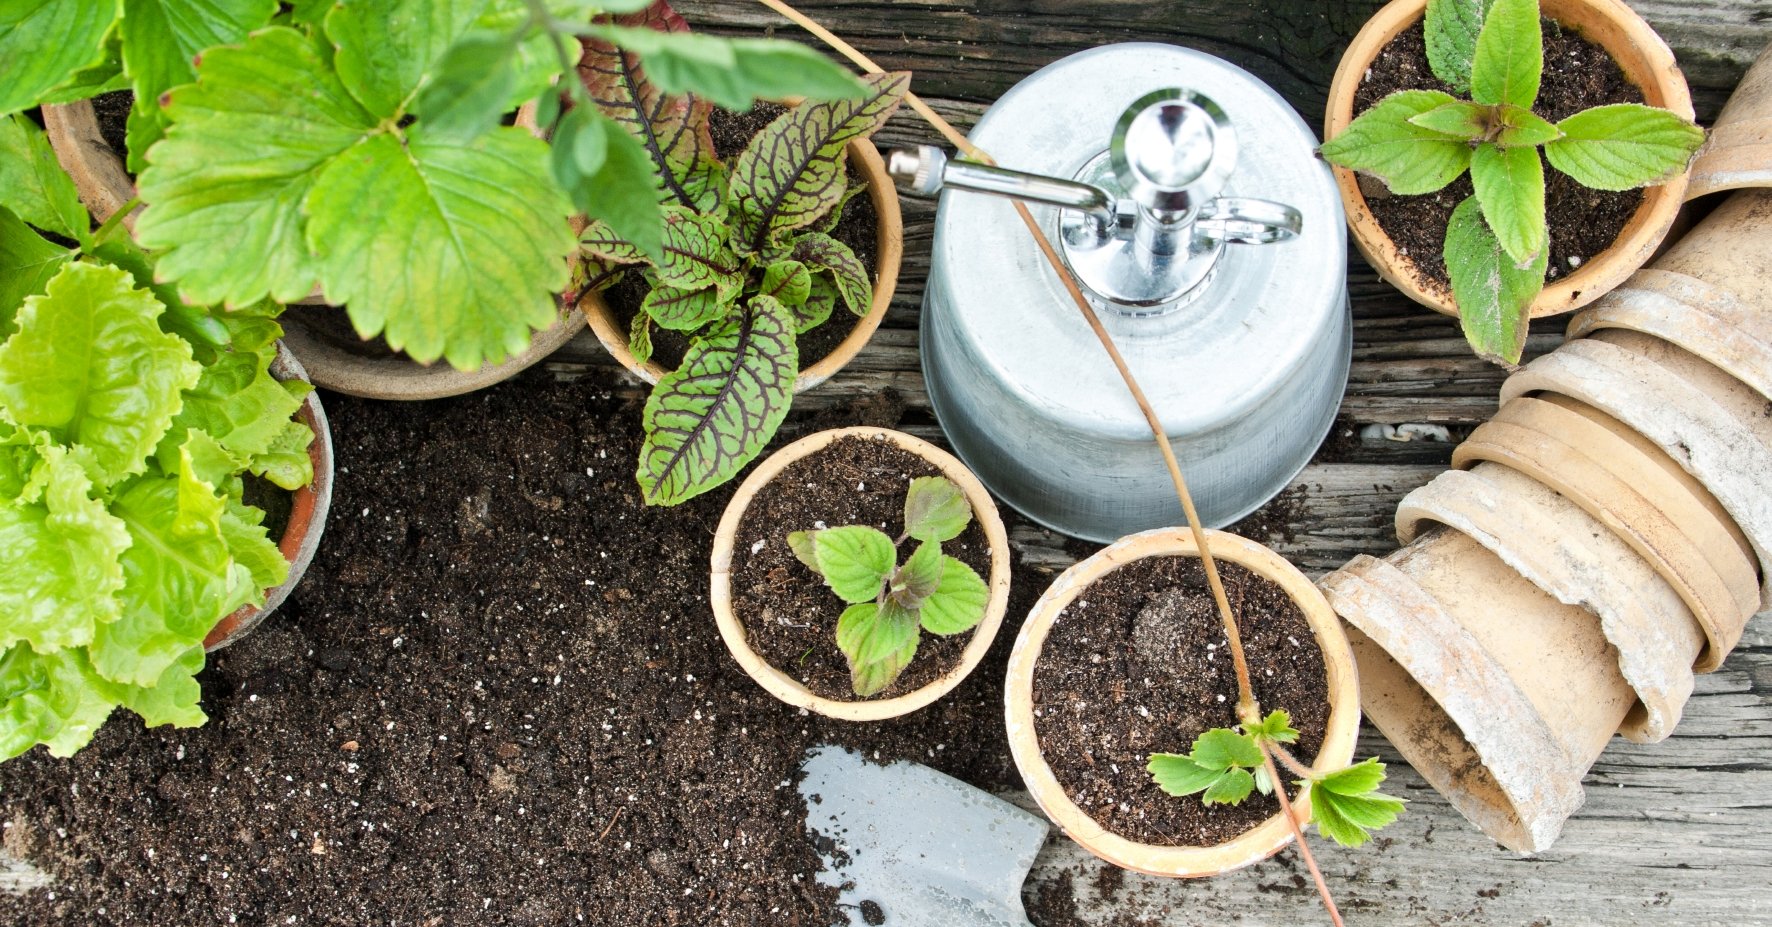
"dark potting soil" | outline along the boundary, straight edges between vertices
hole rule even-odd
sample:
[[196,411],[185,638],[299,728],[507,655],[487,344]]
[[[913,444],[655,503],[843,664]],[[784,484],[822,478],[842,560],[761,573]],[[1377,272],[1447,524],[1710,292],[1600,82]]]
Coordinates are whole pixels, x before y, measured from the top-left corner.
[[[715,108],[710,117],[710,130],[718,156],[729,163],[738,156],[756,133],[787,109],[779,104],[760,102],[747,112],[737,114]],[[863,192],[849,200],[830,235],[849,247],[871,274],[876,271],[878,216],[870,197]],[[801,370],[810,367],[836,350],[860,322],[860,318],[840,305],[823,324],[797,337]],[[625,273],[621,279],[602,293],[621,332],[628,331],[649,288],[638,273]],[[685,334],[656,327],[652,331],[653,359],[668,371],[680,365],[690,343]],[[848,178],[851,184],[863,183],[865,179],[851,171]]]
[[[1588,189],[1546,163],[1544,168],[1549,249],[1547,280],[1559,280],[1611,245],[1643,201],[1643,190],[1612,192]],[[1542,20],[1545,66],[1535,113],[1553,122],[1594,106],[1645,102],[1642,90],[1628,80],[1613,58],[1600,46],[1548,19]],[[1418,280],[1431,290],[1449,294],[1450,285],[1442,251],[1446,229],[1453,209],[1474,192],[1467,172],[1441,191],[1421,196],[1392,196],[1381,181],[1362,176],[1360,186],[1373,217],[1403,254],[1413,261]],[[1354,111],[1360,114],[1393,92],[1410,89],[1452,90],[1432,74],[1426,55],[1423,25],[1418,23],[1397,36],[1383,48],[1355,93]]]
[[[911,478],[941,474],[931,463],[888,442],[857,437],[844,439],[789,466],[754,497],[740,523],[735,543],[732,583],[735,615],[745,627],[753,651],[821,697],[855,701],[847,663],[835,641],[836,622],[846,606],[817,575],[795,557],[784,540],[791,531],[848,525],[873,525],[895,538],[902,534],[904,500]],[[973,631],[945,637],[923,632],[913,661],[891,686],[871,698],[886,698],[906,694],[934,682],[959,665]],[[988,582],[992,554],[976,516],[960,536],[942,545],[942,552],[967,564]],[[916,545],[908,541],[901,549],[901,561]]]
[[290,521],[294,502],[294,494],[261,477],[248,473],[243,475],[243,501],[264,511],[263,525],[270,540],[280,541]]
[[[872,725],[830,721],[780,704],[744,675],[722,645],[707,604],[708,546],[731,486],[673,509],[643,507],[631,476],[640,443],[638,404],[610,398],[612,376],[562,385],[534,372],[484,392],[426,403],[384,403],[326,394],[339,459],[332,515],[316,561],[289,601],[244,641],[213,655],[200,677],[209,724],[196,730],[148,729],[122,711],[72,760],[55,760],[39,748],[0,766],[0,823],[7,851],[49,871],[55,885],[18,898],[0,892],[0,924],[159,927],[167,925],[537,925],[819,927],[857,918],[814,880],[821,863],[804,829],[805,806],[791,783],[808,746],[839,742],[880,760],[915,759],[989,789],[1016,785],[1000,719],[1009,635],[1001,635],[983,665],[943,700],[908,717]],[[790,417],[786,433],[889,416],[891,408],[874,404],[844,422],[832,411]],[[1009,611],[1024,615],[1048,578],[1020,571]]]
[[381,335],[365,340],[356,332],[345,309],[339,306],[294,304],[287,307],[281,319],[286,328],[299,326],[313,338],[332,347],[362,357],[376,359],[404,356],[403,352],[393,350]]
[[98,95],[90,99],[97,118],[101,138],[120,157],[124,157],[126,151],[128,115],[134,103],[134,95],[132,90],[121,90]]
[[[1176,798],[1161,792],[1144,769],[1152,752],[1188,753],[1195,738],[1207,729],[1235,725],[1236,681],[1220,620],[1197,558],[1163,557],[1138,560],[1114,570],[1066,607],[1055,622],[1034,669],[1033,694],[1039,743],[1059,783],[1075,803],[1105,828],[1135,841],[1162,846],[1209,846],[1232,838],[1279,812],[1277,799],[1255,793],[1240,805],[1205,805],[1198,797]],[[1220,571],[1231,606],[1239,618],[1256,697],[1265,711],[1286,708],[1301,736],[1293,752],[1308,763],[1322,745],[1328,717],[1325,663],[1302,611],[1276,585],[1235,564],[1220,561]]]

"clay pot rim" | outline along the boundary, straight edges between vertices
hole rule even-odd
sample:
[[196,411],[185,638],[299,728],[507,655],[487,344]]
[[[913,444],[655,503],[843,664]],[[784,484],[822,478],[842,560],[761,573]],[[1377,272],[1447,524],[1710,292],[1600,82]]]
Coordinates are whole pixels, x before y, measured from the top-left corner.
[[[244,605],[218,622],[204,638],[206,652],[217,651],[237,641],[252,631],[284,601],[302,579],[320,544],[333,496],[334,452],[328,419],[317,391],[309,391],[295,417],[313,430],[315,436],[308,449],[314,475],[309,484],[293,492],[290,518],[277,547],[291,568],[285,582],[267,591],[263,605]],[[280,342],[271,372],[279,381],[310,380],[300,361]]]
[[[817,432],[781,448],[753,469],[728,504],[718,525],[711,555],[710,602],[719,632],[732,656],[753,680],[782,702],[843,721],[876,721],[903,715],[929,705],[956,687],[981,661],[995,639],[1007,609],[1011,567],[1008,537],[994,501],[982,484],[961,461],[936,446],[911,435],[884,428],[857,426]],[[846,701],[820,697],[752,650],[742,623],[733,611],[732,560],[739,527],[751,500],[789,465],[849,437],[888,441],[930,463],[963,490],[982,528],[991,551],[990,594],[984,618],[977,624],[957,666],[930,684],[908,693],[885,699]]]
[[[1548,283],[1533,301],[1530,313],[1533,319],[1573,311],[1595,300],[1649,261],[1683,205],[1690,168],[1671,181],[1644,189],[1644,200],[1613,243],[1569,275]],[[1562,20],[1550,11],[1589,10],[1594,17],[1613,22],[1629,41],[1629,55],[1593,36],[1585,36],[1604,47],[1632,82],[1643,90],[1647,104],[1666,108],[1686,118],[1695,118],[1689,90],[1670,48],[1641,17],[1618,0],[1541,0],[1547,17]],[[1411,299],[1438,312],[1457,317],[1458,311],[1449,293],[1439,294],[1418,280],[1410,263],[1372,217],[1353,171],[1331,164],[1355,245],[1382,277]],[[1326,108],[1324,138],[1337,137],[1353,119],[1353,97],[1366,71],[1387,43],[1424,16],[1427,0],[1393,0],[1370,18],[1347,49],[1333,77]]]
[[[389,400],[422,400],[460,395],[494,385],[537,363],[570,341],[584,326],[583,317],[563,300],[554,325],[532,333],[527,349],[497,364],[485,364],[475,371],[460,371],[446,362],[422,364],[403,355],[380,357],[359,355],[316,338],[292,318],[285,319],[285,340],[310,369],[304,378],[322,387],[362,398]],[[103,143],[90,99],[43,107],[45,127],[56,157],[75,182],[82,202],[101,223],[137,193],[120,155]],[[539,136],[532,103],[519,108],[516,123]],[[318,285],[299,305],[325,304]],[[124,220],[132,230],[136,214],[143,206]],[[582,220],[574,219],[574,231],[582,227]]]
[[[876,245],[873,300],[869,310],[839,345],[813,365],[800,370],[793,388],[796,394],[820,385],[847,365],[870,341],[889,309],[898,282],[903,252],[903,232],[902,215],[896,189],[875,146],[866,137],[849,141],[846,150],[850,165],[867,178],[869,199],[876,211]],[[655,384],[670,371],[653,359],[641,365],[628,348],[628,333],[622,330],[600,292],[590,290],[581,296],[578,304],[599,342],[629,373],[650,384]]]
[[[1209,877],[1242,868],[1271,856],[1292,841],[1291,831],[1279,812],[1233,839],[1213,846],[1161,847],[1140,843],[1108,831],[1079,808],[1065,792],[1041,753],[1034,722],[1032,695],[1034,669],[1055,617],[1094,582],[1129,562],[1156,556],[1198,556],[1192,533],[1184,528],[1161,528],[1127,536],[1063,572],[1032,608],[1011,651],[1005,691],[1005,718],[1012,755],[1029,792],[1049,818],[1089,852],[1121,868],[1166,877]],[[1252,541],[1219,530],[1206,531],[1215,559],[1238,564],[1280,586],[1301,608],[1323,654],[1331,709],[1324,742],[1312,764],[1321,771],[1347,765],[1352,759],[1360,721],[1359,688],[1351,651],[1338,617],[1312,581],[1280,555]],[[1294,814],[1302,821],[1309,821],[1309,801],[1306,795],[1294,801]]]

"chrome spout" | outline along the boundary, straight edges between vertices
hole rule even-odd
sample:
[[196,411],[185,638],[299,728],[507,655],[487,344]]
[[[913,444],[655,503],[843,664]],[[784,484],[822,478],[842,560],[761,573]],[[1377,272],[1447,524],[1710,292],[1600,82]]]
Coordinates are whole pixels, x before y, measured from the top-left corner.
[[923,145],[913,149],[896,149],[888,154],[888,172],[907,192],[930,197],[947,187],[1057,207],[1077,213],[1085,219],[1068,242],[1075,247],[1099,247],[1113,239],[1119,222],[1115,197],[1102,187],[961,160],[951,160],[936,146]]

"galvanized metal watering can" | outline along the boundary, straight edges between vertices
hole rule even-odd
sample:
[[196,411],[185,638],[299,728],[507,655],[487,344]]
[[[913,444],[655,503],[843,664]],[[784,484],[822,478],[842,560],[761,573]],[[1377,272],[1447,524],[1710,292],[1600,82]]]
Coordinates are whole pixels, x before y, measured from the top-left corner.
[[1017,84],[985,113],[970,138],[1009,170],[949,158],[934,147],[892,152],[889,168],[907,193],[942,193],[920,331],[924,370],[935,414],[957,452],[996,494],[1031,518],[1064,533],[1100,542],[1182,521],[1182,512],[1147,424],[1092,332],[1006,198],[1024,200],[1078,278],[1165,425],[1204,521],[1215,528],[1237,520],[1273,497],[1302,469],[1331,426],[1346,380],[1351,350],[1342,210],[1329,169],[1314,156],[1315,136],[1282,98],[1250,74],[1211,55],[1169,45],[1137,43],[1101,47],[1062,59]]

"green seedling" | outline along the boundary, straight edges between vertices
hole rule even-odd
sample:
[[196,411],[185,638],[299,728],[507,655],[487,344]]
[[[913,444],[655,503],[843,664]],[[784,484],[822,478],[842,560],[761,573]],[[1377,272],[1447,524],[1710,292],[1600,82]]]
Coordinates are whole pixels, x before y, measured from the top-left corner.
[[[786,540],[800,561],[819,575],[849,607],[840,616],[836,631],[837,644],[849,662],[854,693],[865,698],[890,687],[914,657],[922,629],[943,636],[968,632],[983,619],[990,595],[988,586],[970,566],[941,552],[941,544],[958,536],[972,520],[972,507],[960,489],[944,477],[922,477],[912,480],[905,499],[904,532],[897,540],[868,525],[792,532]],[[909,540],[920,542],[901,565],[897,550]]]
[[1681,173],[1704,139],[1704,130],[1669,110],[1637,104],[1600,105],[1552,123],[1534,113],[1544,62],[1538,0],[1429,0],[1425,24],[1428,56],[1434,75],[1470,100],[1436,90],[1405,90],[1387,96],[1319,149],[1327,161],[1380,178],[1395,195],[1418,195],[1438,191],[1469,170],[1475,193],[1455,207],[1442,249],[1465,336],[1479,356],[1509,364],[1518,364],[1524,347],[1532,301],[1543,288],[1548,262],[1544,162],[1592,189],[1619,191],[1663,183]]

